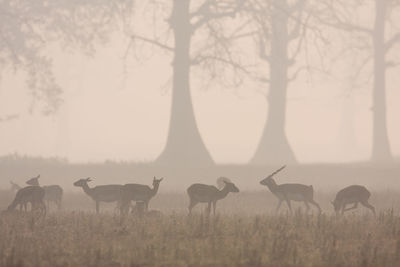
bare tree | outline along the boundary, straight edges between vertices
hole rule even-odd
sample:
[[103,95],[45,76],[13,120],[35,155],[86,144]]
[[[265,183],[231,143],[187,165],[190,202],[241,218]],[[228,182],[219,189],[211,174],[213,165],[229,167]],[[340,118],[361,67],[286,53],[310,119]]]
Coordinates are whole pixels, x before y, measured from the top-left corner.
[[306,0],[289,1],[285,0],[277,0],[263,1],[253,0],[247,5],[246,12],[252,17],[258,32],[255,39],[258,45],[259,58],[266,63],[269,74],[263,74],[259,80],[268,86],[268,92],[265,97],[268,103],[268,113],[259,144],[253,157],[250,162],[256,164],[293,163],[297,162],[295,155],[288,141],[285,130],[286,122],[286,112],[287,92],[289,84],[296,79],[297,75],[306,68],[296,63],[296,59],[301,53],[302,48],[306,34],[306,29],[307,17],[305,13],[305,8]]
[[[34,110],[35,106],[41,106],[42,112],[46,115],[54,113],[62,103],[62,89],[56,82],[52,69],[52,58],[47,54],[49,45],[57,43],[66,49],[78,48],[89,54],[94,52],[95,44],[105,42],[112,24],[110,22],[114,21],[116,11],[121,10],[120,5],[128,1],[121,1],[91,0],[76,1],[78,0],[32,1],[5,0],[0,2],[0,71],[11,71],[25,73],[27,86],[32,97],[30,111]],[[1,121],[10,120],[19,116],[14,114],[5,116]]]
[[[172,103],[167,142],[162,152],[156,160],[156,163],[164,165],[209,165],[214,164],[213,160],[202,139],[197,125],[193,108],[190,89],[190,79],[192,66],[201,66],[215,71],[215,64],[219,63],[222,66],[229,66],[235,69],[245,70],[240,64],[236,64],[228,55],[232,55],[227,51],[228,57],[222,53],[215,54],[217,47],[223,47],[221,37],[218,33],[217,28],[213,27],[213,23],[224,18],[235,16],[242,2],[237,0],[207,0],[203,1],[177,0],[172,0],[166,8],[170,10],[170,15],[167,21],[169,28],[168,33],[172,32],[173,40],[156,36],[148,37],[133,33],[132,40],[135,44],[142,42],[158,47],[172,54]],[[217,46],[205,42],[203,46],[196,43],[195,49],[193,43],[195,34],[200,34],[203,41],[209,38],[219,41]],[[152,4],[160,4],[156,2]]]
[[[365,56],[364,60],[356,67],[358,74],[370,66],[373,77],[372,95],[373,103],[371,110],[373,114],[373,135],[371,160],[380,162],[392,160],[392,156],[387,129],[386,106],[386,73],[389,68],[397,65],[398,63],[388,59],[388,56],[396,45],[400,43],[400,30],[396,16],[400,9],[400,1],[394,0],[374,0],[372,9],[367,9],[372,5],[371,1],[362,0],[358,1],[323,1],[321,7],[318,12],[318,17],[321,23],[328,25],[338,30],[348,33],[353,40],[350,48],[352,52],[357,51]],[[371,11],[370,17],[374,17],[374,23],[370,26],[360,18],[360,13],[365,12],[366,9]]]

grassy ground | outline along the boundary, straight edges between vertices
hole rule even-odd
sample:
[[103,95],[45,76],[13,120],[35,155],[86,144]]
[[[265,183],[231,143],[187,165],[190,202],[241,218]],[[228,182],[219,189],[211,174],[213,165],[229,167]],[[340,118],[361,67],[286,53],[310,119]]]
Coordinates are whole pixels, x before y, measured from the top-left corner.
[[17,213],[0,216],[0,266],[7,266],[400,266],[400,218],[388,210],[376,217],[351,214],[340,219],[329,215],[305,215],[299,212],[292,216],[282,215],[277,216],[230,214],[218,215],[210,219],[198,214],[190,218],[182,214],[171,214],[153,218],[121,217],[110,214],[96,215],[92,213],[72,212],[52,213],[44,219],[35,220],[28,214]]
[[[303,204],[294,204],[295,215],[289,216],[284,205],[280,214],[273,213],[278,200],[266,188],[259,185],[259,181],[278,166],[253,167],[249,166],[217,166],[210,168],[159,168],[151,165],[113,164],[72,164],[56,162],[25,160],[0,161],[1,176],[0,182],[0,211],[6,209],[16,193],[9,192],[9,180],[13,180],[23,185],[26,179],[41,172],[42,184],[60,184],[65,192],[62,211],[55,211],[53,206],[45,218],[35,218],[29,213],[14,212],[10,214],[0,213],[0,266],[206,266],[400,266],[400,185],[398,181],[400,170],[399,164],[382,165],[356,164],[326,165],[306,165],[288,166],[276,179],[278,183],[294,182],[314,185],[315,199],[322,207],[324,213],[319,216],[314,211],[304,215]],[[115,211],[115,204],[101,205],[102,214],[94,215],[94,202],[79,188],[73,188],[72,183],[79,178],[94,177],[93,185],[132,182],[150,184],[153,175],[165,177],[158,193],[150,203],[150,208],[161,211],[163,216],[140,218],[131,215],[122,219]],[[194,217],[187,217],[188,199],[184,191],[193,182],[215,183],[215,179],[220,176],[226,176],[232,179],[242,192],[231,195],[217,203],[217,216],[209,218],[203,216],[204,206],[196,206]],[[378,216],[374,217],[363,207],[342,217],[334,216],[330,202],[334,197],[337,190],[351,184],[364,184],[373,193],[369,202],[377,208]]]
[[[34,218],[31,213],[15,212],[10,214],[4,213],[0,215],[0,266],[400,266],[400,193],[393,191],[373,192],[370,202],[376,206],[379,216],[373,217],[364,207],[339,218],[333,215],[329,202],[334,192],[317,194],[316,199],[321,205],[324,212],[319,217],[314,211],[306,215],[301,204],[294,204],[295,214],[288,216],[286,206],[278,215],[273,212],[277,201],[268,191],[264,190],[229,195],[218,203],[217,216],[209,218],[203,216],[204,205],[196,207],[194,216],[189,218],[186,214],[187,196],[181,193],[163,193],[156,196],[150,204],[150,208],[161,211],[164,215],[152,217],[139,218],[132,215],[122,218],[114,212],[115,204],[103,205],[102,214],[98,215],[94,214],[94,202],[81,192],[65,194],[63,211],[51,210],[45,218]],[[12,194],[7,191],[0,191],[0,207],[5,208],[12,199]]]

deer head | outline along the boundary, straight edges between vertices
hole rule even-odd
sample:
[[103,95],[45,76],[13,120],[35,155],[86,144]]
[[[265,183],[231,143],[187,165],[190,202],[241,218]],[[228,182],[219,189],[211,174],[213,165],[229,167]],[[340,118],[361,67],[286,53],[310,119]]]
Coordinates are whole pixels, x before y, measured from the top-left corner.
[[259,184],[266,185],[267,185],[271,183],[275,183],[272,178],[273,178],[273,176],[282,170],[287,166],[285,165],[283,166],[277,170],[275,171],[267,177],[259,182],[261,183]]
[[25,183],[32,186],[39,186],[39,182],[40,174],[38,175],[37,176],[30,179]]

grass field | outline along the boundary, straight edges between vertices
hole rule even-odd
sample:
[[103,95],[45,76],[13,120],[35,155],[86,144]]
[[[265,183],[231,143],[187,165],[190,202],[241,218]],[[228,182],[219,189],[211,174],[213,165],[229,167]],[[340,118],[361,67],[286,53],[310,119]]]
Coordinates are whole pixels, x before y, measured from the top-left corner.
[[[267,190],[255,192],[244,192],[229,195],[218,203],[217,216],[209,218],[203,216],[204,206],[195,207],[196,212],[191,218],[186,215],[187,200],[185,195],[178,193],[166,193],[158,195],[152,200],[150,208],[162,211],[162,217],[149,217],[139,218],[132,215],[123,218],[114,212],[115,204],[104,205],[101,215],[94,214],[94,203],[82,193],[66,193],[63,211],[52,211],[44,218],[36,219],[29,213],[18,212],[0,215],[0,266],[400,266],[400,219],[398,213],[400,194],[395,192],[374,192],[370,202],[377,207],[378,217],[373,217],[364,207],[341,218],[333,215],[329,202],[332,193],[320,194],[316,196],[324,211],[319,217],[316,212],[305,215],[302,205],[294,205],[295,213],[289,216],[285,206],[279,215],[273,213],[277,201]],[[13,194],[2,191],[1,207],[5,208]]]
[[[52,207],[45,218],[35,218],[31,214],[17,211],[12,213],[0,213],[0,266],[207,266],[400,266],[400,201],[399,164],[381,165],[357,164],[327,165],[307,165],[289,166],[276,179],[278,183],[297,182],[314,185],[315,199],[324,211],[320,216],[315,210],[305,215],[303,204],[293,204],[294,214],[289,216],[285,204],[278,215],[274,211],[277,200],[266,187],[260,186],[259,180],[274,170],[276,166],[255,167],[245,166],[216,166],[212,168],[195,168],[189,169],[157,168],[151,165],[114,164],[72,164],[55,162],[12,159],[0,161],[1,176],[0,189],[0,211],[6,209],[15,195],[9,189],[9,179],[23,185],[26,179],[40,173],[43,184],[60,184],[65,192],[62,211],[57,211]],[[73,188],[72,183],[79,178],[94,177],[91,186],[102,184],[136,182],[150,185],[153,175],[165,178],[157,195],[151,200],[150,209],[161,211],[163,216],[138,218],[132,215],[122,218],[115,210],[116,204],[102,205],[100,215],[94,214],[94,202],[79,188]],[[188,196],[184,193],[187,186],[194,182],[213,184],[218,176],[226,176],[232,179],[241,191],[236,194],[231,194],[217,203],[217,217],[204,217],[204,206],[197,206],[192,217],[187,216]],[[331,203],[337,190],[350,184],[363,184],[372,192],[370,203],[376,207],[377,214],[376,218],[363,207],[339,217],[334,216]]]
[[67,212],[50,214],[44,219],[34,220],[27,214],[14,214],[0,217],[0,240],[1,266],[400,266],[400,218],[387,211],[374,218],[370,216],[351,215],[341,218],[337,218],[327,215],[315,216],[298,213],[292,216],[282,215],[278,216],[256,215],[252,216],[240,215],[220,215],[208,219],[200,215],[196,215],[190,218],[182,214],[171,214],[156,218],[140,218],[131,217],[123,219],[116,215],[106,214],[98,215],[81,212]]

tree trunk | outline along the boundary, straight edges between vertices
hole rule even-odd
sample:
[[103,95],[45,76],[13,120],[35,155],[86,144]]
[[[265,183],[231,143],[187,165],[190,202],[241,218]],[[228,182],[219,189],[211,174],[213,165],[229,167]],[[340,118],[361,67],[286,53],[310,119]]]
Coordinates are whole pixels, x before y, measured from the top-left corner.
[[288,5],[286,1],[279,0],[275,0],[273,13],[271,19],[271,33],[270,68],[270,86],[267,99],[268,103],[268,113],[259,145],[251,161],[254,164],[291,164],[296,163],[296,159],[285,134],[286,108],[286,100],[288,81],[287,73],[289,68],[288,51],[289,38],[288,33],[288,17],[284,10],[288,10]]
[[371,160],[376,161],[380,161],[380,162],[392,160],[392,156],[390,148],[387,130],[386,111],[386,99],[385,76],[386,67],[385,58],[385,30],[386,0],[375,0],[375,11],[376,13],[373,37],[374,57],[374,70],[373,105],[372,109],[373,115],[373,139]]
[[173,84],[171,113],[168,136],[166,145],[163,151],[157,159],[156,163],[164,165],[178,166],[212,165],[213,161],[203,142],[196,124],[190,90],[190,44],[192,32],[189,15],[189,10],[190,0],[174,0],[172,14],[170,20],[171,27],[173,31],[175,39],[173,66]]

